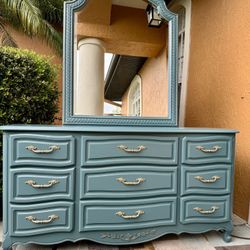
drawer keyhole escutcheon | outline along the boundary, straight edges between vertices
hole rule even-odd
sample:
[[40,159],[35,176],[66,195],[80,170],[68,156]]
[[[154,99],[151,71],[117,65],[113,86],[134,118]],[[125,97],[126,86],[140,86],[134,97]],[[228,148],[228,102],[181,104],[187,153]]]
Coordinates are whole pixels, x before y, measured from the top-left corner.
[[210,179],[205,179],[204,177],[200,176],[195,176],[194,178],[198,180],[203,183],[214,183],[222,177],[216,176],[212,176],[212,178]]
[[59,219],[59,216],[55,215],[52,215],[48,216],[48,219],[42,220],[40,220],[32,216],[25,217],[27,218],[25,219],[33,223],[34,224],[47,224],[51,223],[55,220]]
[[193,208],[193,210],[199,212],[201,214],[202,214],[206,215],[215,213],[217,209],[218,211],[219,207],[213,206],[212,205],[211,209],[207,210],[205,210],[202,208],[197,207]]
[[130,215],[126,215],[126,213],[122,211],[120,211],[116,212],[116,215],[121,217],[125,219],[134,219],[138,218],[145,213],[143,210],[138,210],[134,213],[136,214]]
[[138,146],[135,148],[128,148],[128,146],[123,145],[119,145],[121,146],[118,146],[118,148],[128,153],[137,153],[141,152],[146,149],[146,147],[142,145]]
[[139,184],[144,182],[146,180],[143,178],[138,178],[134,181],[128,181],[125,179],[121,177],[120,177],[116,179],[117,181],[125,185],[139,185]]
[[222,147],[221,147],[217,145],[214,146],[210,149],[206,149],[205,147],[201,146],[196,146],[196,149],[201,151],[205,153],[215,153],[219,151]]
[[49,154],[57,150],[60,150],[60,147],[55,145],[51,146],[47,149],[41,150],[36,147],[32,145],[28,146],[27,145],[26,149],[33,152],[33,153],[40,154]]
[[36,182],[32,180],[29,180],[24,183],[31,186],[34,188],[50,188],[55,185],[59,183],[61,183],[57,180],[52,180],[48,181],[48,184],[36,184]]

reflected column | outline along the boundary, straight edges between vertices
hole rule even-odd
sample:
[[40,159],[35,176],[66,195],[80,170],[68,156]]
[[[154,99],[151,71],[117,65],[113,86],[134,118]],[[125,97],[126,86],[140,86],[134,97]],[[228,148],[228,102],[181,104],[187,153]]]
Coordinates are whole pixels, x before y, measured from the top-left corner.
[[95,38],[87,38],[79,41],[78,45],[77,76],[75,88],[74,93],[75,93],[74,110],[75,115],[91,115],[102,116],[104,108],[104,56],[105,50],[102,41]]

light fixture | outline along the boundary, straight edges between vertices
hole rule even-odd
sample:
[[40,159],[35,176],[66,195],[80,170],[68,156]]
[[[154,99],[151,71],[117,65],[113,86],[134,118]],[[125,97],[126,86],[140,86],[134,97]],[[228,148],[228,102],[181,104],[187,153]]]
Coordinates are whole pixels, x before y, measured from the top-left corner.
[[151,5],[149,4],[146,9],[148,21],[148,26],[151,27],[155,27],[159,28],[162,25],[163,21],[162,19],[155,8]]

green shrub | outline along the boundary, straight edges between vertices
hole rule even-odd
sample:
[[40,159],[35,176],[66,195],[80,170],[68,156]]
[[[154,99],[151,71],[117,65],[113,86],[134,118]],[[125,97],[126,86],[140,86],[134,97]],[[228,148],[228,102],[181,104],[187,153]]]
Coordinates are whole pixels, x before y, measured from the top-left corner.
[[13,48],[2,47],[0,50],[0,125],[12,124],[33,123],[31,124],[52,123],[54,120],[54,116],[58,109],[57,100],[58,102],[57,75],[57,68],[51,64],[49,58],[42,56],[30,51]]
[[[58,112],[58,100],[59,94],[57,86],[57,68],[51,64],[49,58],[38,55],[31,51],[5,47],[0,47],[0,125],[15,124],[40,124],[44,123],[48,124],[53,122],[55,114]],[[0,133],[0,192],[1,190],[1,180],[2,158],[1,154],[2,150],[2,137]]]

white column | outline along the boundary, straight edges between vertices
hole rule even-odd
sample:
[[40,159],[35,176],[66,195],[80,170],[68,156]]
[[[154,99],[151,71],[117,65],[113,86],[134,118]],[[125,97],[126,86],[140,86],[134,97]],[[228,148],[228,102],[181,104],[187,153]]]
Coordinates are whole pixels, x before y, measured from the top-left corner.
[[104,47],[102,41],[95,38],[89,38],[81,40],[78,44],[78,55],[77,72],[78,70],[77,78],[74,85],[74,92],[75,96],[74,105],[74,114],[79,115],[91,115],[102,116],[104,107],[104,51],[105,53]]

